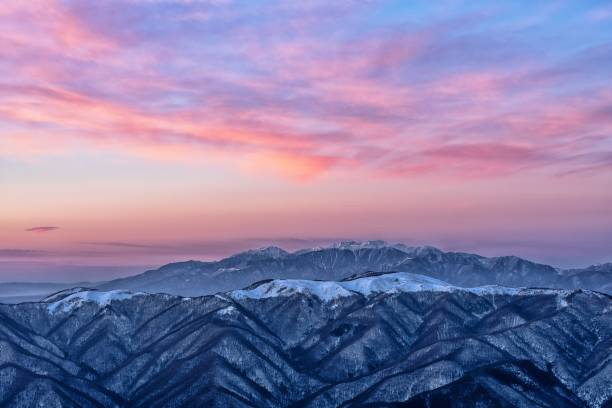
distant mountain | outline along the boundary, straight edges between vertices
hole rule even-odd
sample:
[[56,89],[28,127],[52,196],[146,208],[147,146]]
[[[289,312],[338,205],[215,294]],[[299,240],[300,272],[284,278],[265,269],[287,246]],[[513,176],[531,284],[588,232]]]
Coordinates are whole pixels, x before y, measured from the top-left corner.
[[388,244],[382,241],[355,242],[350,240],[326,247],[306,249],[291,253],[276,247],[269,247],[243,252],[215,262],[190,261],[170,264],[139,275],[107,282],[97,287],[103,290],[120,289],[149,292],[160,292],[188,296],[211,294],[243,287],[263,279],[286,278],[334,280],[369,271],[381,272],[402,271],[426,275],[458,285],[468,287],[494,284],[512,287],[548,287],[572,289],[577,288],[591,289],[612,293],[612,266],[592,267],[565,271],[512,256],[495,257],[489,258],[473,254],[454,252],[445,252],[430,246],[411,247],[400,244]]
[[562,281],[566,282],[568,287],[587,287],[596,290],[608,293],[612,293],[612,263],[604,263],[606,264],[595,265],[580,269],[569,269],[561,271]]
[[8,282],[4,283],[0,283],[0,303],[18,303],[28,301],[37,301],[49,294],[60,290],[77,286],[91,286],[95,284],[89,282],[75,283],[33,282]]
[[[612,296],[583,290],[520,289],[495,286],[465,289],[426,276],[407,273],[370,273],[339,281],[267,280],[243,289],[204,297],[189,298],[159,294],[132,293],[121,290],[107,292],[78,288],[57,293],[42,302],[0,306],[0,407],[50,407],[164,407],[195,406],[218,407],[478,407],[610,407],[612,403]],[[345,248],[334,248],[295,254],[278,254],[277,260],[303,256],[326,263],[337,253],[336,264],[352,271]],[[227,265],[249,265],[260,254],[256,252],[225,261]],[[354,253],[362,261],[381,262],[377,253],[363,247]],[[407,253],[386,247],[380,251],[398,259]],[[433,249],[417,250],[444,257]],[[498,264],[485,259],[484,264]]]

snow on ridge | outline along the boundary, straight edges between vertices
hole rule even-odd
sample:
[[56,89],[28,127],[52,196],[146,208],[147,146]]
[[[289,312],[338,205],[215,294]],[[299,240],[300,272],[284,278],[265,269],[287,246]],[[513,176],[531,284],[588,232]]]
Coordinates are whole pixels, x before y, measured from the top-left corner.
[[294,279],[285,280],[279,279],[258,286],[252,289],[240,290],[229,292],[229,296],[235,299],[247,298],[258,299],[285,296],[289,296],[296,293],[310,294],[314,295],[322,300],[329,301],[339,297],[347,297],[353,294],[341,286],[339,282],[327,281],[318,281]]
[[59,311],[67,312],[79,307],[84,303],[89,302],[96,303],[100,306],[107,306],[113,301],[123,300],[132,298],[134,296],[144,295],[144,293],[134,293],[124,290],[101,291],[95,290],[84,290],[69,295],[55,302],[48,303],[47,310],[51,313],[55,313]]
[[367,296],[377,293],[381,293],[385,292],[389,293],[427,291],[449,291],[455,287],[447,283],[440,280],[422,275],[400,272],[369,277],[359,278],[347,281],[338,282],[351,291]]
[[324,301],[331,301],[339,298],[360,295],[367,297],[380,293],[396,293],[429,291],[434,292],[447,292],[460,291],[472,293],[479,296],[486,295],[520,295],[555,294],[564,298],[568,296],[573,291],[550,289],[513,288],[493,285],[470,288],[459,287],[427,276],[403,272],[399,272],[360,278],[347,281],[321,281],[290,279],[280,279],[269,281],[251,289],[238,290],[227,293],[233,299],[262,299],[276,297],[289,296],[298,293],[314,296]]
[[90,288],[84,287],[75,287],[73,288],[65,289],[55,293],[49,295],[42,300],[43,302],[48,303],[55,302],[75,293],[91,290]]
[[332,281],[318,281],[294,279],[279,279],[264,283],[254,288],[229,292],[233,298],[251,298],[255,299],[282,296],[289,296],[295,293],[311,294],[322,300],[329,301],[341,297],[348,297],[357,294],[368,296],[374,293],[389,292],[407,292],[427,290],[448,291],[455,287],[444,282],[424,276],[407,273],[393,273],[376,276],[359,278],[353,280],[336,282]]

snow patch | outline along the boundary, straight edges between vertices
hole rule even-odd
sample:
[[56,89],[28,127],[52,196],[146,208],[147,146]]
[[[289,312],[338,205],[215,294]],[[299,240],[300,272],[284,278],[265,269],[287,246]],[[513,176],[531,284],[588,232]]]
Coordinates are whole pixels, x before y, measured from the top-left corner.
[[229,315],[233,315],[237,313],[238,311],[234,306],[230,305],[230,306],[225,307],[218,310],[217,313],[218,314],[224,316]]

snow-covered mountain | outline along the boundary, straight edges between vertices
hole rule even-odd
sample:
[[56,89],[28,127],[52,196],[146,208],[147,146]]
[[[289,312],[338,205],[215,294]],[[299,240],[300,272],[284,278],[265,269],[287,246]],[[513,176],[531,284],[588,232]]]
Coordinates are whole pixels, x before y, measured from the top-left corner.
[[[376,407],[510,406],[515,407],[609,407],[612,402],[612,296],[584,290],[523,289],[494,286],[466,289],[426,276],[403,272],[365,274],[338,281],[320,281],[283,279],[258,282],[246,288],[210,296],[190,298],[163,294],[132,293],[121,290],[108,292],[79,288],[56,293],[42,302],[0,306],[0,407],[89,407],[176,407],[180,406],[241,407],[326,407],[349,406]],[[361,248],[356,256],[378,259],[368,248]],[[243,254],[227,264],[239,264],[255,254]],[[322,261],[320,250],[305,254]],[[384,247],[390,256],[407,256]],[[343,265],[344,252],[339,252],[338,265]],[[286,254],[276,260],[298,255]]]
[[565,271],[512,256],[496,257],[489,258],[473,254],[454,252],[445,252],[431,246],[410,247],[400,244],[388,244],[382,241],[354,242],[350,241],[317,248],[305,249],[290,253],[276,247],[269,247],[243,252],[215,262],[202,262],[194,261],[175,263],[139,275],[107,282],[97,287],[104,290],[119,289],[150,292],[160,292],[188,296],[197,296],[240,288],[264,279],[284,278],[334,280],[369,271],[380,272],[403,271],[426,275],[461,286],[501,285],[511,287],[534,286],[572,289],[579,288],[592,289],[612,293],[612,267]]

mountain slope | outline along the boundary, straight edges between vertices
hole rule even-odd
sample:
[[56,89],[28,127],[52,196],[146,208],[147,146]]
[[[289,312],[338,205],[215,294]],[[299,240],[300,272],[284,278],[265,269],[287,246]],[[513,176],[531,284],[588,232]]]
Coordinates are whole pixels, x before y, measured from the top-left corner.
[[216,406],[285,406],[289,407],[382,406],[472,406],[479,402],[486,406],[603,407],[612,404],[612,298],[604,294],[581,290],[515,289],[496,286],[465,289],[428,277],[406,273],[364,275],[340,281],[276,280],[259,282],[245,289],[211,296],[192,298],[155,294],[74,290],[56,294],[44,302],[0,306],[0,406],[132,406],[137,407]]
[[381,272],[405,271],[429,276],[462,286],[499,285],[514,287],[553,287],[570,289],[579,288],[598,290],[612,293],[612,268],[561,271],[547,265],[539,264],[511,256],[488,258],[468,253],[444,252],[432,247],[408,247],[400,244],[391,245],[381,241],[355,242],[337,243],[329,247],[308,249],[290,253],[275,247],[270,247],[244,252],[216,262],[203,262],[193,261],[170,264],[139,275],[107,282],[97,287],[103,290],[123,289],[136,291],[159,292],[188,296],[203,295],[240,288],[264,279],[285,278],[334,280],[369,271]]

